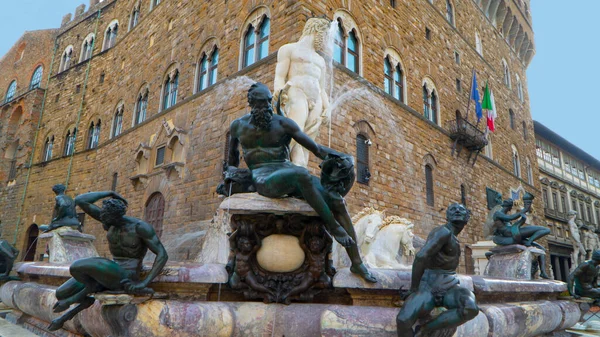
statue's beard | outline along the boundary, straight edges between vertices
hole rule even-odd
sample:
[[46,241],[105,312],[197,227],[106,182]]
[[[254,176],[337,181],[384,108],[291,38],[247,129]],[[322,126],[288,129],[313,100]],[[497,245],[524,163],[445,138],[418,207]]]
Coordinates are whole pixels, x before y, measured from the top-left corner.
[[267,107],[265,108],[253,108],[251,111],[251,123],[257,127],[262,130],[270,130],[270,123],[273,117],[273,112],[271,107]]

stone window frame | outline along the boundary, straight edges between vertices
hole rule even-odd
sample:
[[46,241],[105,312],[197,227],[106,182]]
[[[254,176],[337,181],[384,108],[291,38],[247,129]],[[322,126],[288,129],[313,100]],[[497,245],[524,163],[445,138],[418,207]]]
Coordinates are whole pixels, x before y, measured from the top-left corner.
[[437,162],[432,154],[426,154],[423,158],[423,169],[425,181],[426,204],[431,207],[435,207],[435,171],[437,167]]
[[64,138],[63,151],[63,156],[66,157],[73,155],[75,153],[76,141],[77,132],[78,132],[76,127],[70,128],[72,127],[69,127]]
[[501,61],[502,68],[503,72],[502,76],[503,82],[506,87],[510,89],[512,88],[511,83],[511,79],[510,68],[507,61],[503,58]]
[[531,185],[533,185],[534,181],[532,166],[529,157],[526,157],[526,166],[527,182]]
[[[356,157],[357,161],[356,170],[356,181],[361,184],[368,185],[371,177],[370,171],[371,163],[371,152],[368,148],[374,144],[372,140],[376,138],[376,134],[374,129],[372,125],[366,120],[361,120],[352,125],[356,135]],[[367,145],[366,149],[367,155],[366,160],[361,161],[361,165],[358,164],[359,159],[358,152],[358,146],[359,136],[363,137],[364,144]],[[359,173],[360,167],[358,166],[365,166],[366,172],[365,176],[368,179],[361,179]]]
[[150,6],[149,11],[151,11],[163,2],[160,0],[150,0]]
[[514,110],[511,108],[509,108],[509,125],[512,130],[516,130],[515,115]]
[[[363,57],[363,46],[362,44],[364,39],[355,18],[347,11],[343,9],[338,9],[333,16],[333,21],[338,21],[338,27],[341,26],[342,30],[341,34],[343,38],[342,62],[340,63],[350,70],[362,77],[363,71],[363,67],[362,63]],[[355,37],[357,50],[353,52],[350,50],[348,42],[352,34]],[[356,70],[354,71],[348,67],[348,63],[349,55],[353,55],[355,58],[355,65]]]
[[100,118],[99,117],[96,121],[92,120],[88,129],[88,135],[87,140],[86,149],[90,150],[91,149],[95,149],[98,147],[100,139],[100,135],[102,123]]
[[160,94],[160,102],[159,111],[161,112],[171,108],[177,104],[177,100],[179,92],[180,78],[180,67],[179,63],[175,62],[168,67],[168,70],[163,77]]
[[121,135],[123,132],[124,104],[122,100],[117,106],[114,111],[113,118],[111,125],[111,134],[110,138],[112,139],[117,137]]
[[482,57],[483,57],[483,50],[482,41],[478,31],[476,29],[475,34],[475,48],[478,54]]
[[69,69],[70,68],[70,64],[72,60],[73,51],[73,47],[74,46],[70,45],[66,47],[61,55],[61,59],[58,73],[63,72]]
[[81,48],[80,56],[79,59],[79,63],[89,60],[93,55],[93,51],[95,43],[96,37],[94,33],[89,33],[86,37],[82,43]]
[[116,44],[118,33],[119,23],[118,19],[114,19],[114,20],[110,22],[110,23],[105,30],[104,34],[104,38],[102,51],[105,51],[114,47]]
[[139,23],[141,12],[141,1],[138,1],[133,7],[130,14],[129,19],[128,31],[130,31],[138,25]]
[[44,145],[42,153],[41,161],[44,162],[50,161],[52,158],[55,139],[54,135],[47,135],[45,143],[44,141]]
[[517,87],[517,95],[519,99],[523,104],[524,101],[524,95],[522,83],[520,78],[518,74],[515,74],[515,78]]
[[[395,49],[391,48],[387,48],[384,53],[384,62],[389,62],[392,72],[390,77],[388,77],[385,71],[385,64],[384,67],[384,78],[390,81],[392,88],[391,93],[388,88],[384,79],[384,91],[398,100],[407,105],[408,105],[408,91],[406,83],[406,69],[402,60],[399,54]],[[401,97],[396,97],[396,93],[397,83],[395,76],[394,76],[399,69],[400,73],[400,77]]]
[[453,1],[449,0],[446,0],[446,19],[451,25],[452,26],[456,28],[456,12],[455,7]]
[[521,162],[519,154],[517,149],[514,144],[513,146],[511,143],[512,154],[513,174],[519,178],[523,177],[522,176],[521,166]]
[[[206,89],[215,84],[218,80],[218,66],[220,54],[220,49],[216,38],[212,37],[205,43],[201,50],[196,67],[196,74],[194,84],[194,92],[197,93]],[[205,70],[202,69],[204,62],[206,66]],[[214,58],[216,54],[216,64],[214,64]],[[203,84],[199,83],[202,78]],[[215,73],[211,72],[216,69]],[[203,79],[202,76],[206,76]]]
[[13,79],[10,83],[7,89],[5,96],[4,103],[7,103],[11,101],[14,97],[17,91],[17,80],[15,79]]
[[425,119],[439,126],[441,118],[440,107],[439,92],[436,87],[432,79],[428,77],[425,77],[422,82],[422,101],[424,105],[423,115]]
[[41,64],[37,66],[32,74],[29,87],[29,90],[33,90],[40,87],[43,75],[44,66]]
[[[239,71],[254,64],[264,58],[268,56],[271,39],[271,25],[272,17],[269,8],[266,6],[259,6],[249,14],[244,23],[240,38],[239,63]],[[260,59],[258,51],[261,41],[267,43],[267,53]],[[266,39],[260,40],[260,34],[261,30],[266,22],[269,24],[269,30]],[[253,59],[251,62],[246,60],[246,52],[252,49],[254,50]],[[247,38],[251,33],[253,37],[252,48],[247,44]]]
[[[141,87],[136,98],[133,111],[134,111],[132,121],[132,127],[136,126],[143,123],[147,119],[148,115],[149,90],[149,83],[144,83]],[[140,104],[145,102],[143,119],[140,120],[140,111],[141,107]]]

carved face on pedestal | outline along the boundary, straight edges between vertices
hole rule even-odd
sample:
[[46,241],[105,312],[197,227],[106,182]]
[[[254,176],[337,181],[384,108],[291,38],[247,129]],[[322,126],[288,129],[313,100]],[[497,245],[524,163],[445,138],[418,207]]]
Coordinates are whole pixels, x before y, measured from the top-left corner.
[[251,242],[248,238],[244,237],[240,237],[237,242],[237,246],[240,251],[241,252],[245,254],[252,252],[253,246]]
[[318,237],[313,237],[309,239],[309,250],[313,253],[319,253],[323,250],[324,246],[324,243],[322,239]]

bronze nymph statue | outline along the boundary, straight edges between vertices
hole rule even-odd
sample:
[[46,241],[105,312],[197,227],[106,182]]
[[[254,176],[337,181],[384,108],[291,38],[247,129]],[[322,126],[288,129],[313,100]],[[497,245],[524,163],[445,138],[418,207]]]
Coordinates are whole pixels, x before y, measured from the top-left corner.
[[[450,336],[454,333],[445,334],[446,331],[453,329],[476,317],[479,311],[474,294],[469,290],[460,286],[456,273],[460,260],[461,251],[458,236],[470,219],[470,211],[460,204],[451,204],[448,208],[446,213],[447,223],[433,230],[429,235],[425,244],[417,254],[412,267],[412,277],[410,291],[401,291],[401,297],[406,301],[397,316],[397,333],[399,337],[425,336],[430,337],[436,336],[441,333],[446,336]],[[444,307],[448,310],[431,320],[413,330],[413,326],[419,318],[425,318],[436,307]]]
[[60,227],[71,227],[74,229],[81,230],[81,225],[77,216],[74,202],[72,198],[65,194],[66,187],[60,183],[52,187],[52,191],[56,194],[53,218],[49,225],[42,225],[38,228],[44,232],[51,231]]
[[[67,310],[72,304],[79,303],[76,307],[51,322],[49,330],[53,331],[61,328],[65,322],[73,318],[76,314],[94,304],[94,298],[90,294],[107,290],[114,291],[124,291],[130,294],[151,294],[155,292],[147,286],[162,270],[168,259],[167,253],[151,225],[137,218],[126,216],[127,201],[115,192],[93,192],[77,196],[74,201],[81,209],[93,218],[101,222],[106,231],[110,251],[114,260],[98,257],[81,259],[74,262],[70,267],[71,278],[58,288],[55,295],[58,301],[53,308],[55,313]],[[149,248],[156,256],[153,266],[144,279],[140,280],[143,259]],[[94,203],[105,198],[102,208],[97,207]]]

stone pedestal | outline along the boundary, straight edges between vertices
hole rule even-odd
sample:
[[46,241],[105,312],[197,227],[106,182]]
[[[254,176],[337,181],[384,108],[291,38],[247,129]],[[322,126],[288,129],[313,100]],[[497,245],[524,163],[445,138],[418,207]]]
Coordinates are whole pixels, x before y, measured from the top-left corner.
[[537,257],[546,253],[542,250],[534,247],[528,247],[521,245],[510,245],[508,246],[501,246],[491,249],[492,255],[485,270],[485,276],[523,280],[533,280],[533,275],[532,274],[534,263],[537,263]]
[[479,241],[475,244],[467,246],[471,248],[473,261],[474,261],[474,274],[483,276],[488,264],[488,257],[485,255],[490,252],[490,250],[496,247],[496,244],[492,240],[488,241]]
[[219,210],[225,213],[225,219],[230,221],[224,223],[232,234],[229,240],[231,252],[226,266],[230,274],[229,286],[243,293],[246,299],[261,299],[266,302],[288,303],[292,300],[309,301],[324,288],[330,288],[333,272],[329,258],[333,241],[324,228],[323,222],[308,204],[302,200],[292,198],[274,199],[267,198],[254,193],[234,194],[222,202]]
[[97,257],[98,254],[93,243],[95,240],[95,236],[82,233],[66,227],[62,227],[47,233],[40,234],[38,245],[45,250],[47,245],[49,252],[49,263],[65,264],[69,264],[79,259],[93,257]]

